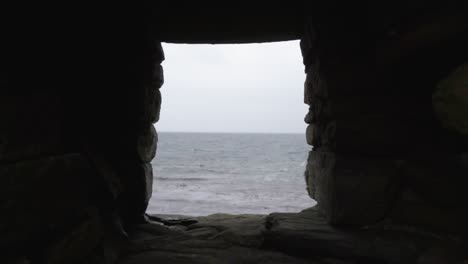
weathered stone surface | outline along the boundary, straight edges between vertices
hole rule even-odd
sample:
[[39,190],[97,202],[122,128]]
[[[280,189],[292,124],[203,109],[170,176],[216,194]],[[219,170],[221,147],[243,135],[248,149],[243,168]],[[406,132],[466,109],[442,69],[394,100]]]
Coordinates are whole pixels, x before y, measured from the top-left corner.
[[[209,241],[205,240],[199,240],[185,237],[166,241],[169,243],[158,247],[152,248],[152,250],[145,249],[145,252],[135,253],[127,256],[117,263],[122,264],[135,264],[158,263],[178,263],[182,264],[193,263],[198,263],[202,264],[209,263],[230,263],[234,264],[239,263],[253,264],[262,263],[273,263],[277,264],[290,263],[294,264],[319,263],[315,262],[306,261],[279,253],[240,247],[232,246],[216,240]],[[167,240],[167,238],[160,238]]]
[[164,73],[163,68],[161,65],[157,65],[154,70],[152,79],[152,83],[154,88],[158,88],[158,89],[162,87],[164,83]]
[[331,113],[330,104],[328,100],[315,97],[314,97],[312,102],[310,104],[309,110],[307,115],[304,119],[305,123],[310,124],[314,123],[317,124],[323,124],[328,122],[333,119],[333,117]]
[[124,192],[119,196],[119,206],[122,217],[125,223],[130,225],[144,221],[144,214],[146,210],[152,194],[153,176],[153,172],[151,163],[130,163],[125,166],[126,172],[128,177]]
[[334,224],[357,225],[369,224],[377,221],[383,218],[389,209],[398,185],[399,181],[396,162],[391,160],[379,159],[361,158],[349,156],[342,156],[329,152],[312,151],[309,159],[308,170],[309,176],[308,183],[309,188],[313,194],[313,198],[318,202],[318,207],[325,215],[329,222]]
[[[390,92],[382,93],[370,92],[361,86],[371,86],[378,92],[377,83],[370,81],[362,81],[362,76],[358,77],[359,73],[350,74],[340,68],[331,70],[322,65],[317,61],[307,67],[307,75],[304,87],[304,102],[310,105],[309,112],[304,121],[315,128],[309,127],[307,131],[307,143],[323,150],[330,150],[341,153],[364,155],[376,154],[383,155],[401,153],[404,148],[411,145],[422,146],[431,137],[425,131],[431,131],[431,124],[427,121],[432,117],[425,110],[424,105],[415,109],[413,100],[396,95]],[[355,87],[350,94],[340,91],[349,86]],[[423,140],[419,135],[428,135]],[[395,102],[398,102],[398,107],[395,107]]]
[[[187,230],[187,233],[196,237],[205,237],[209,239],[214,239],[218,238],[233,244],[236,245],[248,247],[260,247],[263,242],[263,237],[265,216],[261,215],[239,215],[216,214],[205,217],[197,217],[198,222],[189,226]],[[201,229],[205,229],[207,228],[212,228],[211,233],[204,232],[203,234],[197,233]]]
[[438,118],[447,128],[455,130],[468,137],[468,63],[466,63],[459,67],[454,71],[445,79],[438,84],[437,89],[434,93],[433,100],[434,108]]
[[[132,243],[123,257],[119,264],[156,263],[253,263],[312,263],[280,253],[271,251],[238,246],[221,239],[221,237],[216,237],[207,239],[195,237],[187,233],[167,229],[157,225],[143,225],[136,228],[130,236]],[[235,227],[232,230],[226,222],[231,221],[226,218],[223,222],[226,230],[239,231],[243,231]],[[232,223],[238,222],[233,219]],[[216,225],[216,222],[212,222],[211,224]],[[132,235],[136,232],[136,236]],[[219,218],[219,215],[214,218]]]
[[336,121],[332,121],[325,124],[311,124],[307,126],[306,133],[306,139],[307,143],[315,148],[321,147],[326,149],[335,150],[336,148],[336,141],[335,137],[336,131]]
[[56,241],[48,248],[45,258],[47,263],[53,264],[70,263],[82,261],[91,255],[99,247],[102,242],[103,230],[100,217],[97,208],[89,208],[84,219],[75,226]]
[[[457,259],[462,259],[467,256],[463,251],[464,245],[459,240],[437,235],[398,229],[398,226],[385,226],[379,225],[363,228],[337,228],[329,225],[317,208],[310,208],[298,213],[274,213],[267,216],[253,215],[233,215],[219,214],[203,217],[194,217],[189,222],[186,216],[182,217],[186,224],[185,228],[178,228],[155,223],[136,226],[130,233],[130,244],[119,263],[147,263],[151,262],[202,263],[324,263],[342,264],[353,263],[415,263],[420,259],[428,259],[434,248],[456,249],[451,252],[457,252]],[[154,219],[165,218],[161,216]],[[173,216],[170,221],[175,221]]]
[[[125,218],[142,216],[150,195],[151,167],[141,162],[153,154],[138,146],[138,128],[159,120],[161,97],[157,88],[164,82],[159,64],[165,58],[159,41],[219,43],[283,40],[305,37],[301,45],[308,74],[304,100],[312,106],[311,123],[324,128],[313,134],[315,150],[330,150],[355,156],[405,157],[431,151],[451,155],[467,152],[465,103],[466,85],[435,100],[436,110],[443,124],[465,136],[458,139],[441,128],[432,114],[431,95],[434,84],[455,67],[468,60],[468,19],[466,7],[438,1],[434,4],[421,1],[388,1],[384,3],[345,1],[317,1],[268,4],[273,11],[265,15],[264,3],[213,7],[208,1],[196,1],[183,7],[175,1],[159,1],[151,8],[128,5],[113,5],[119,12],[101,12],[93,7],[78,11],[80,17],[86,17],[92,26],[69,21],[78,21],[71,12],[56,12],[51,8],[13,8],[5,11],[20,22],[3,30],[0,69],[1,96],[0,101],[0,239],[1,257],[10,251],[16,254],[14,263],[43,263],[38,260],[49,248],[44,241],[57,241],[49,258],[51,262],[74,262],[75,251],[89,252],[99,233],[93,224],[80,224],[82,213],[94,202],[111,211],[121,203],[128,207],[118,212]],[[397,242],[372,234],[364,238],[352,232],[311,225],[315,221],[304,215],[274,216],[264,233],[270,233],[265,244],[302,256],[310,263],[317,258],[321,262],[414,262],[421,244],[395,231],[389,232]],[[191,234],[167,233],[149,236],[135,247],[136,261],[143,259],[164,262],[213,262],[256,263],[261,262],[298,263],[302,260],[281,253],[238,246],[251,244],[258,247],[260,233],[255,231],[258,219],[230,220],[213,216],[225,225],[205,223],[199,228],[185,227]],[[314,171],[308,184],[313,197],[333,197],[326,203],[341,209],[335,214],[346,219],[346,224],[372,219],[387,208],[386,195],[392,188],[385,183],[394,171],[393,166],[373,159],[361,167],[361,161],[352,158],[343,163],[343,156],[338,155],[331,161],[325,156],[322,167],[311,161],[308,172]],[[414,192],[415,199],[401,199],[393,207],[393,221],[456,234],[464,233],[465,217],[464,198],[454,204],[466,184],[452,175],[451,171],[422,163],[405,167],[402,188]],[[89,164],[87,158],[96,155],[81,146],[97,144],[103,161]],[[104,189],[115,189],[111,199],[102,198]],[[16,98],[3,94],[4,87],[21,95]],[[104,164],[98,171],[107,177],[103,184],[94,169]],[[54,101],[52,94],[68,97],[69,101]],[[57,34],[56,21],[68,29]],[[103,263],[92,256],[86,263]],[[80,157],[61,157],[70,152]],[[120,186],[102,189],[102,184]],[[64,233],[74,234],[77,229],[77,236],[65,237]],[[240,223],[248,225],[246,229],[238,228]],[[442,195],[439,202],[432,193]],[[422,243],[429,243],[430,238],[424,237]],[[116,131],[115,124],[123,124]],[[459,176],[467,176],[466,169]],[[143,140],[145,148],[150,141]]]
[[158,136],[155,128],[153,125],[149,125],[143,128],[142,129],[140,135],[139,134],[136,148],[137,146],[137,152],[139,157],[142,162],[147,162],[147,163],[151,162],[154,158],[156,154],[157,148]]
[[[314,27],[313,27],[309,16],[306,20],[305,24],[305,29],[301,38],[300,43],[300,47],[303,59],[303,64],[307,66],[312,65],[314,61],[314,60],[317,56],[317,34]],[[306,68],[306,72],[307,74],[307,70]]]
[[[304,122],[312,125],[318,125],[317,129],[308,129],[307,142],[317,149],[351,155],[391,155],[404,154],[409,146],[415,149],[425,146],[425,142],[436,136],[431,121],[433,117],[427,102],[413,94],[402,96],[402,92],[411,89],[396,88],[391,85],[406,86],[389,82],[377,69],[373,58],[367,53],[360,53],[359,42],[354,43],[358,38],[343,42],[348,36],[354,37],[350,31],[342,32],[342,28],[336,28],[341,34],[332,34],[324,29],[324,24],[316,24],[312,22],[305,22],[312,24],[305,26],[301,47],[306,67],[306,79],[304,85],[304,102],[311,106]],[[329,123],[333,124],[326,129]],[[328,22],[332,24],[337,21]]]
[[141,165],[142,169],[141,171],[143,178],[145,189],[144,188],[145,203],[147,204],[149,201],[152,195],[153,189],[153,169],[151,163],[146,163]]
[[[442,243],[438,239],[412,233],[392,230],[388,231],[375,229],[337,228],[328,225],[327,220],[313,207],[300,213],[274,213],[269,215],[267,219],[267,229],[265,236],[264,248],[277,250],[295,256],[301,256],[307,258],[325,258],[329,256],[354,263],[415,263],[421,254],[431,245]],[[449,241],[453,245],[457,245],[456,241]]]
[[155,63],[159,64],[165,60],[165,56],[161,42],[157,42],[155,45],[156,48],[154,53],[153,56],[154,56],[153,58]]
[[315,184],[315,175],[313,171],[312,170],[312,166],[313,162],[312,159],[313,155],[313,151],[309,151],[308,155],[306,168],[304,174],[306,185],[306,189],[309,195],[312,199],[314,199],[316,191]]
[[100,176],[105,183],[105,187],[113,199],[117,198],[119,194],[121,194],[125,187],[124,184],[123,179],[120,178],[116,167],[111,161],[106,154],[108,153],[102,153],[96,149],[91,148],[87,150],[88,157],[98,172]]
[[[78,154],[69,154],[65,155],[45,157],[40,159],[0,165],[0,203],[2,214],[0,221],[0,244],[2,248],[8,248],[14,245],[28,245],[29,241],[39,241],[53,235],[59,230],[69,225],[75,217],[79,217],[89,205],[96,202],[96,192],[98,187],[96,171],[92,168],[88,160]],[[31,221],[31,216],[35,217]]]
[[425,104],[418,103],[412,98],[401,98],[401,96],[388,92],[382,92],[379,94],[353,94],[344,96],[337,96],[333,98],[328,98],[325,102],[330,106],[323,113],[327,115],[323,118],[331,118],[344,119],[348,118],[353,119],[373,119],[378,118],[391,120],[409,118],[416,122],[423,120],[432,114],[426,112]]
[[309,107],[309,111],[308,112],[304,118],[304,122],[307,124],[311,124],[316,121],[316,116],[313,108],[311,107]]
[[153,124],[159,121],[161,105],[162,100],[160,91],[154,87],[149,85],[144,87],[144,94],[142,100],[142,105],[140,106],[141,110],[141,117],[139,117],[141,120],[141,124]]
[[314,142],[315,143],[319,140],[317,139],[319,135],[317,135],[317,126],[312,125],[308,125],[306,129],[306,141],[308,145],[314,146]]
[[317,98],[328,99],[328,89],[326,81],[320,75],[320,68],[319,61],[309,66],[307,70],[306,79],[304,85],[304,104],[312,105]]
[[[389,155],[404,154],[409,147],[415,148],[421,146],[423,139],[430,138],[426,135],[422,134],[421,138],[412,141],[419,133],[424,133],[428,128],[418,126],[418,123],[410,124],[403,120],[391,120],[376,118],[378,119],[341,119],[335,120],[322,124],[310,124],[316,127],[313,134],[316,139],[313,143],[314,149],[330,150],[341,154],[354,155]],[[413,146],[411,142],[415,142]],[[389,127],[390,123],[393,126]]]

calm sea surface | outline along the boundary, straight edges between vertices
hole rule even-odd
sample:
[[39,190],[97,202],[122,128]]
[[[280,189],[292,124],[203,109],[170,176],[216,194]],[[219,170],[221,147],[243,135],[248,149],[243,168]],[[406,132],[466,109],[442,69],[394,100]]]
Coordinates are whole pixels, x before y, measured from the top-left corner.
[[265,214],[273,212],[297,212],[316,204],[307,194],[303,173],[305,168],[307,155],[309,149],[302,134],[233,134],[211,133],[166,133],[160,132],[157,155],[152,162],[154,173],[153,195],[148,208],[149,213],[165,214],[206,215],[214,213],[257,213]]

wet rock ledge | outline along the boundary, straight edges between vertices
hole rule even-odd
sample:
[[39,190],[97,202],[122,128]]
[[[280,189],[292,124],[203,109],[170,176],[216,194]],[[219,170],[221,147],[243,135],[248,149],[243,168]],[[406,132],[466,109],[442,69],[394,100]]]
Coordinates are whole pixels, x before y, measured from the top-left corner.
[[468,263],[468,248],[464,239],[448,235],[431,233],[386,223],[360,228],[336,228],[327,224],[323,216],[314,207],[298,213],[273,213],[269,215],[238,215],[216,214],[204,217],[193,217],[158,215],[148,216],[149,223],[139,225],[129,231],[129,243],[121,257],[119,264],[161,263],[318,263],[338,264],[351,263]]

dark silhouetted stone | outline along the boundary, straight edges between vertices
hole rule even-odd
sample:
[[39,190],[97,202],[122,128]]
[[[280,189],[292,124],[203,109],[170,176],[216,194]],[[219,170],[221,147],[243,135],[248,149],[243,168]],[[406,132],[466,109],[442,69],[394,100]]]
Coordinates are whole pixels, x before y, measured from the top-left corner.
[[308,185],[314,188],[309,187],[314,195],[313,197],[318,203],[318,208],[323,212],[330,223],[345,225],[358,225],[371,224],[384,218],[390,207],[399,183],[399,178],[396,161],[381,159],[360,158],[351,156],[341,156],[334,153],[314,151],[310,154],[308,169],[309,176]]
[[103,198],[106,194],[97,194],[96,192],[99,187],[97,173],[91,165],[89,161],[79,154],[68,154],[66,155],[44,157],[36,160],[24,161],[11,164],[0,165],[0,196],[2,215],[0,222],[0,244],[4,249],[12,245],[16,245],[30,241],[38,241],[45,240],[59,230],[72,224],[75,218],[79,217],[87,210],[88,206],[96,202],[97,197]]
[[137,149],[138,154],[141,161],[146,162],[151,162],[154,158],[156,154],[157,144],[158,140],[158,136],[156,130],[153,125],[148,125],[148,126],[142,129],[140,134],[138,138]]

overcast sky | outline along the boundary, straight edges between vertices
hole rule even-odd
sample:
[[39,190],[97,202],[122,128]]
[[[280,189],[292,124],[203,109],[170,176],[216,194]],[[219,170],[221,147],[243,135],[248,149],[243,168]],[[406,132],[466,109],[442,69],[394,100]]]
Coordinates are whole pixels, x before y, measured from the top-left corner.
[[162,97],[162,105],[160,121],[156,125],[157,131],[202,132],[243,132],[266,133],[304,133],[306,128],[303,118],[307,112],[307,107],[303,102],[303,86],[305,78],[304,69],[298,41],[259,44],[217,45],[203,45],[163,44],[166,59],[163,63],[165,79],[165,83],[161,89]]

